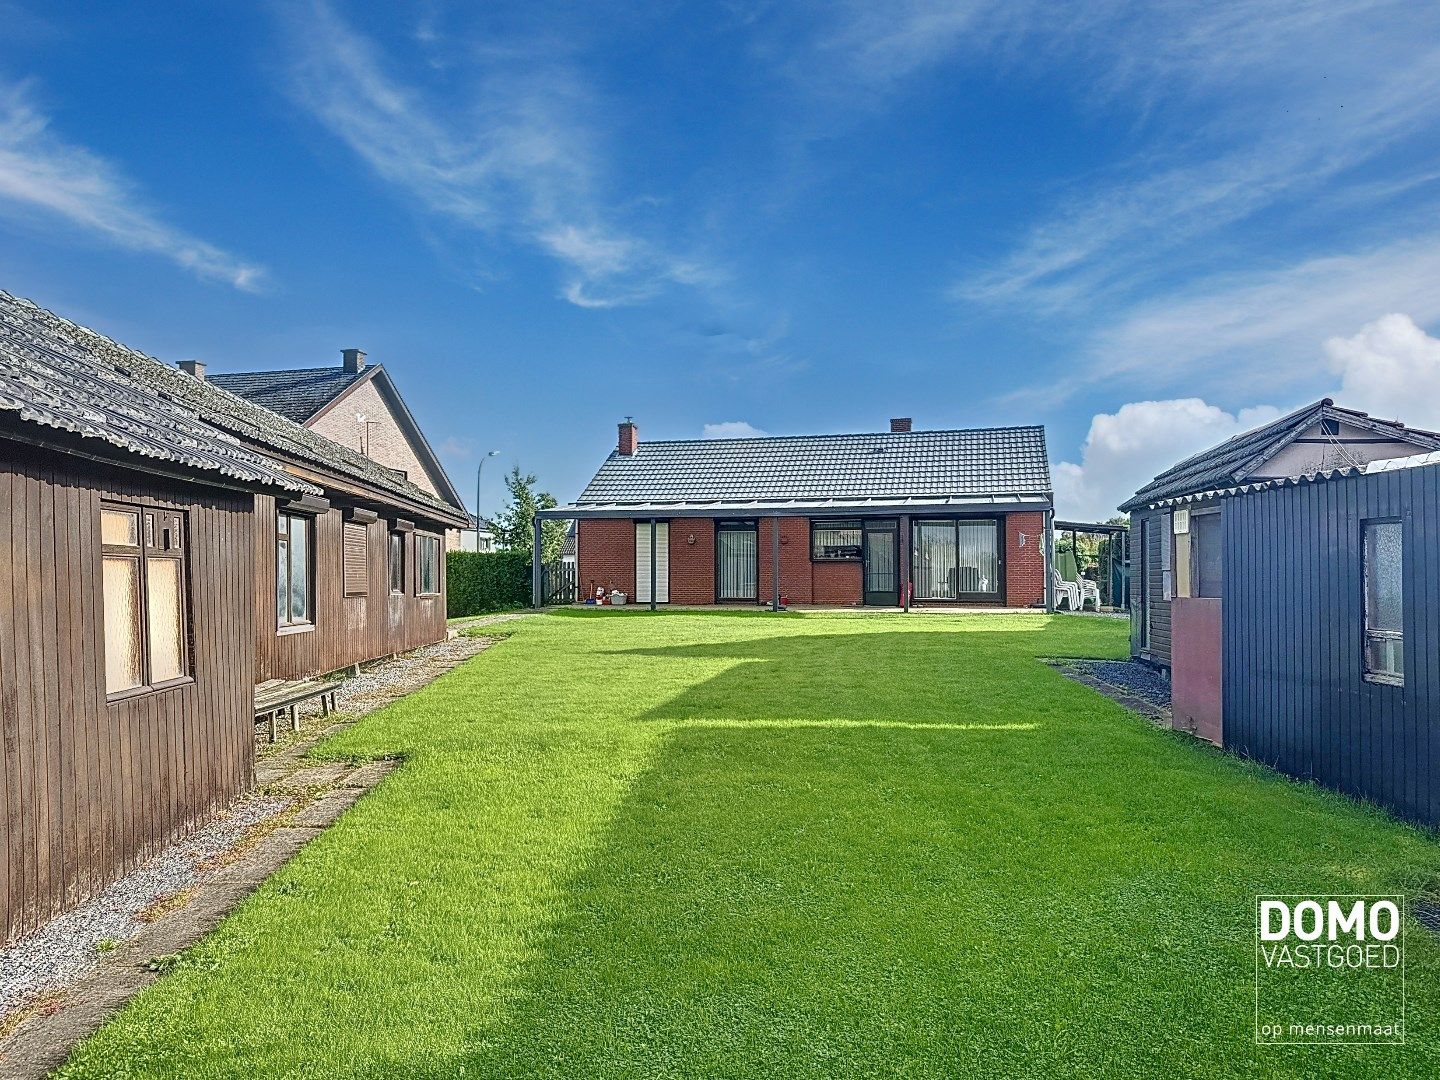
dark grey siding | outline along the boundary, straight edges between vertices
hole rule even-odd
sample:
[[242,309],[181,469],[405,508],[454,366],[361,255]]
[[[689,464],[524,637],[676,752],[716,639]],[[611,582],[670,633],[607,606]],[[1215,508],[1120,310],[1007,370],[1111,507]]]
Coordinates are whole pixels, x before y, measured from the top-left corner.
[[[1227,501],[1225,518],[1224,687],[1224,740],[1226,748],[1284,771],[1387,806],[1405,818],[1434,826],[1440,820],[1440,667],[1440,465],[1292,485],[1234,497]],[[1403,523],[1405,686],[1371,683],[1363,677],[1362,523],[1377,518],[1399,518]]]

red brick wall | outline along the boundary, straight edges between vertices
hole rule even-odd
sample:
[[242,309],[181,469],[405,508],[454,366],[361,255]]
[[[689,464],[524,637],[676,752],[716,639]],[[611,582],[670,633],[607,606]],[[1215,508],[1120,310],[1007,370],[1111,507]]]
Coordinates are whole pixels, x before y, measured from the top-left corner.
[[577,541],[577,566],[578,584],[582,599],[593,595],[597,586],[602,587],[607,594],[612,590],[622,591],[633,599],[635,595],[635,525],[629,519],[586,519],[578,522]]
[[[1005,549],[1006,605],[1012,607],[1026,607],[1043,602],[1045,590],[1044,555],[1044,514],[1040,512],[1008,514],[1005,519]],[[1021,534],[1025,540],[1021,546]]]
[[715,603],[715,523],[712,518],[672,519],[669,525],[670,603],[690,605]]
[[860,605],[863,600],[863,585],[862,564],[857,561],[823,561],[811,563],[812,602],[818,604]]
[[[792,603],[855,605],[862,603],[862,572],[860,562],[811,562],[810,557],[810,529],[807,517],[781,518],[781,591]],[[579,522],[578,569],[582,595],[592,595],[597,585],[635,595],[634,523],[628,520],[586,520]],[[675,519],[670,522],[670,600],[672,604],[714,604],[715,526],[711,519]],[[1043,603],[1045,589],[1043,543],[1044,516],[1040,511],[1006,515],[1004,526],[1006,573],[1005,604],[1016,608]],[[758,525],[760,601],[767,602],[771,595],[771,540],[773,519],[762,519]]]

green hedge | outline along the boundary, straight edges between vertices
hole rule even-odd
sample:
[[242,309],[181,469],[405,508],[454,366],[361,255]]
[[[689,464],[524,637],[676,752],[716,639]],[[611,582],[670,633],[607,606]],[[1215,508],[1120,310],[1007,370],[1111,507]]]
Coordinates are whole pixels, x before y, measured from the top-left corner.
[[447,553],[447,617],[452,618],[506,610],[527,606],[531,601],[531,562],[529,553],[520,551],[476,552],[451,551]]

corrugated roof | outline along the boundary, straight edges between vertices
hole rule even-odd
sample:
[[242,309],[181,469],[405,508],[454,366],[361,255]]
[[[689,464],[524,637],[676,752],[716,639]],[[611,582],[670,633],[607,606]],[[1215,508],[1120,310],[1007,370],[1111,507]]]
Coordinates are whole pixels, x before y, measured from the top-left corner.
[[290,457],[336,475],[349,478],[433,512],[438,520],[459,524],[464,515],[448,503],[413,484],[400,473],[269,410],[210,383],[194,377],[24,300],[5,295],[12,303],[25,309],[30,319],[49,334],[65,338],[89,354],[119,370],[149,390],[193,410],[205,422],[270,451]]
[[355,382],[364,377],[365,372],[347,372],[342,368],[326,368],[244,372],[216,373],[206,376],[211,383],[280,414],[298,423],[303,424]]
[[245,484],[318,495],[321,489],[286,473],[280,464],[242,444],[237,438],[203,420],[198,411],[171,395],[156,392],[152,384],[136,377],[130,357],[122,364],[87,340],[61,329],[55,316],[0,290],[0,409],[27,422],[100,441],[113,448],[202,473],[216,474]]
[[640,442],[633,456],[612,452],[581,495],[576,504],[678,503],[943,498],[968,495],[1050,494],[1051,484],[1043,427],[1031,427],[705,440]]
[[1440,449],[1440,435],[1408,427],[1396,421],[1378,420],[1365,413],[1336,406],[1327,398],[1306,406],[1267,424],[1243,433],[1188,458],[1162,472],[1118,508],[1127,512],[1152,504],[1235,487],[1257,466],[1299,434],[1322,419],[1328,418],[1373,429],[1395,439],[1428,449]]

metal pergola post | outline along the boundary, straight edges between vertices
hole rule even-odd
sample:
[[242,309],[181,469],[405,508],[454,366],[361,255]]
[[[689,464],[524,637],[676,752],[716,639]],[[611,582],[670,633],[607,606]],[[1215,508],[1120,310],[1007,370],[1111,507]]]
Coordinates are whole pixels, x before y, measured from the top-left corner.
[[543,525],[542,519],[537,516],[533,519],[532,576],[532,607],[540,608],[543,603],[542,533]]
[[1055,609],[1054,553],[1054,540],[1053,536],[1054,518],[1054,512],[1052,508],[1045,511],[1044,546],[1044,585],[1045,609],[1047,613],[1053,613]]
[[902,514],[899,518],[898,531],[901,593],[903,610],[908,613],[911,608],[911,557],[910,553],[911,539],[910,517]]
[[770,520],[772,535],[772,611],[777,612],[781,611],[780,550],[780,519],[773,516]]

